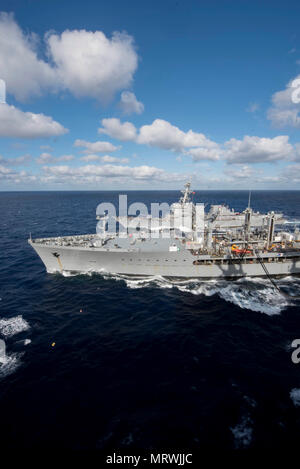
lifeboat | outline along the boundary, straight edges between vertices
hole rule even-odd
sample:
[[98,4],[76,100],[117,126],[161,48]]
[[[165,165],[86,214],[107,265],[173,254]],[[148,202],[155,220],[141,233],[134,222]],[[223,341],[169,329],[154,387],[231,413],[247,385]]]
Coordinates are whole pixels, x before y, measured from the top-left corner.
[[236,254],[252,254],[252,250],[246,249],[240,249],[237,245],[233,244],[231,248],[232,252],[234,252]]

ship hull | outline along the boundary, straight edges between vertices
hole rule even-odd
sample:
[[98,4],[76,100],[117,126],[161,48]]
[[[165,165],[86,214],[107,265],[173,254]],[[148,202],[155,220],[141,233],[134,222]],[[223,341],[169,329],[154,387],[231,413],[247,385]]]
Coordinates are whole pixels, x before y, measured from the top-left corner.
[[[171,252],[166,251],[150,252],[129,252],[118,249],[110,250],[91,248],[48,246],[29,241],[31,245],[43,262],[48,273],[65,272],[75,273],[104,272],[115,274],[142,276],[160,276],[174,278],[191,278],[208,279],[254,277],[265,277],[266,273],[259,262],[245,259],[231,264],[231,260],[218,263],[209,263],[195,265],[195,259],[189,251]],[[300,275],[300,256],[298,257],[278,259],[270,258],[263,262],[269,275],[274,276]]]

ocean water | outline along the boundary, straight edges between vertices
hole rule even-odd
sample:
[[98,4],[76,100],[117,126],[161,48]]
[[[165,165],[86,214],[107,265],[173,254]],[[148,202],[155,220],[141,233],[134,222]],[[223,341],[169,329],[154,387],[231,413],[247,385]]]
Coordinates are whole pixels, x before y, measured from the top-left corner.
[[[88,233],[96,232],[95,209],[101,201],[118,201],[118,192],[1,192],[0,197],[0,338],[6,341],[7,359],[0,367],[0,448],[63,449],[97,449],[108,455],[112,450],[125,451],[175,449],[197,451],[205,449],[253,449],[292,448],[298,444],[300,433],[300,365],[292,362],[292,341],[300,337],[300,302],[287,300],[266,280],[212,281],[204,282],[194,281],[171,282],[162,278],[138,279],[102,274],[68,276],[47,274],[40,260],[27,243],[29,232],[34,237]],[[254,191],[252,195],[252,208],[262,211],[275,210],[282,211],[293,219],[300,219],[300,192]],[[249,196],[243,191],[197,191],[194,202],[225,203],[239,210],[244,210]],[[177,191],[151,192],[128,192],[128,202],[175,202],[178,198]],[[277,282],[292,294],[300,294],[300,279],[288,277]]]

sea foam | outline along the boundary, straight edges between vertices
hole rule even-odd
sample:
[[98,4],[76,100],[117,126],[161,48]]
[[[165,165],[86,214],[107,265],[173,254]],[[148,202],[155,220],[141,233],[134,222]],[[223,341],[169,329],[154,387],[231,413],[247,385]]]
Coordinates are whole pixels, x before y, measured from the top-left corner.
[[296,407],[300,406],[300,389],[298,388],[293,388],[290,393],[290,398],[292,399],[293,403]]
[[23,354],[21,353],[18,354],[14,353],[12,354],[7,354],[4,362],[0,364],[0,379],[1,379],[13,373],[20,365],[21,364],[20,359]]
[[279,288],[283,288],[285,293],[292,295],[290,299],[280,293],[271,283],[268,279],[259,277],[253,278],[247,277],[236,280],[226,280],[222,279],[206,280],[195,279],[175,280],[167,279],[161,276],[136,277],[118,274],[110,274],[103,270],[95,271],[91,270],[87,272],[60,272],[66,277],[84,274],[90,276],[97,273],[107,280],[112,279],[118,281],[124,281],[129,289],[134,289],[149,288],[176,289],[182,292],[194,295],[212,296],[217,295],[227,302],[233,303],[242,309],[246,309],[266,314],[270,316],[277,315],[289,306],[293,304],[292,296],[298,294],[300,286],[300,279],[296,277],[286,277],[280,280],[275,280]]
[[244,448],[247,447],[251,444],[252,440],[253,432],[252,423],[253,423],[251,419],[248,415],[246,415],[242,417],[240,422],[235,426],[230,428],[234,438],[234,444],[236,449]]
[[21,332],[28,330],[30,327],[27,321],[23,319],[22,315],[20,315],[10,318],[0,319],[0,335],[4,336],[5,337],[11,337]]
[[[164,289],[169,289],[173,288],[185,293],[196,295],[210,296],[217,295],[224,300],[232,303],[238,306],[242,309],[247,309],[269,315],[274,315],[278,314],[287,307],[290,303],[285,296],[281,295],[279,291],[274,288],[267,279],[261,279],[245,278],[233,281],[221,280],[212,280],[204,281],[197,279],[191,279],[179,281],[172,281],[159,276],[136,279],[124,276],[109,276],[119,280],[124,280],[128,288],[134,289],[152,287],[156,287]],[[281,284],[290,291],[295,290],[299,288],[299,283],[295,283],[293,278],[289,277]],[[105,278],[110,277],[106,274]]]

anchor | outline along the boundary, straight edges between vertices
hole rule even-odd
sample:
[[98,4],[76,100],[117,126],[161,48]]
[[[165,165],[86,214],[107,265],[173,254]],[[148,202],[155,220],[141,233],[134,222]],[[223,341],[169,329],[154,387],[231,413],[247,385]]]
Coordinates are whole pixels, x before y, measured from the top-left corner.
[[60,259],[60,254],[56,252],[52,253],[53,256],[57,258],[58,263],[61,270],[62,271],[63,271],[63,267]]

